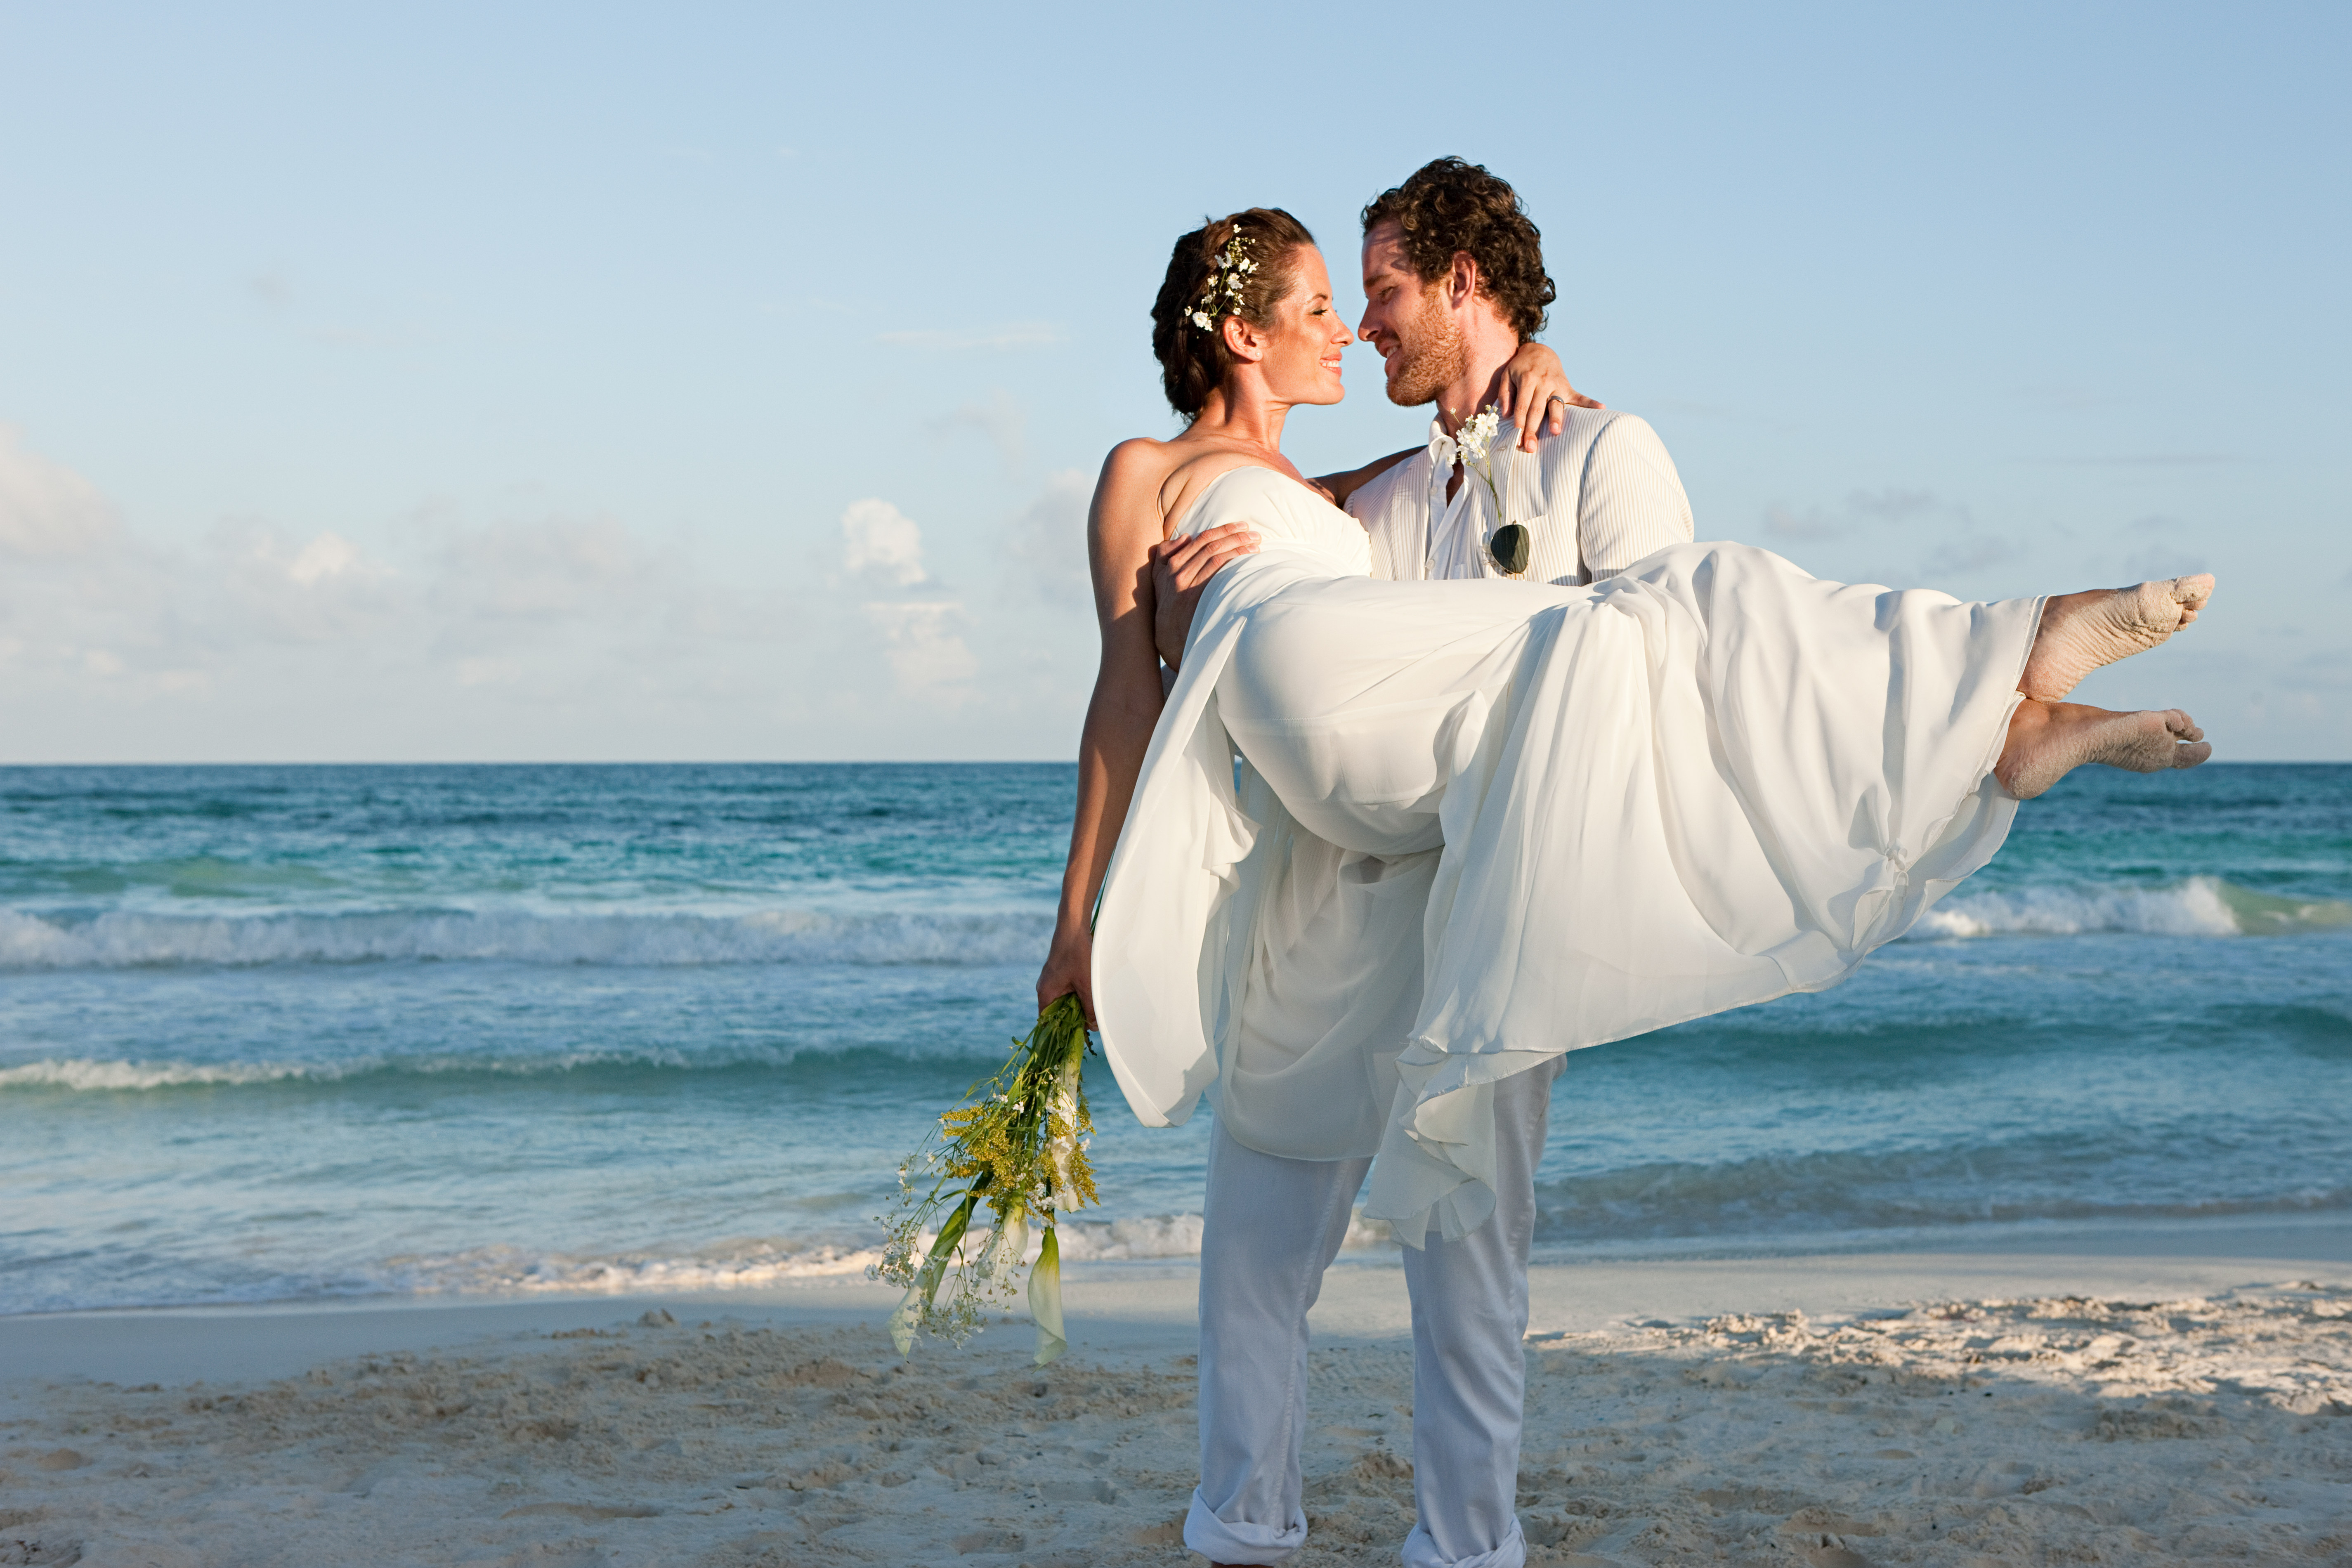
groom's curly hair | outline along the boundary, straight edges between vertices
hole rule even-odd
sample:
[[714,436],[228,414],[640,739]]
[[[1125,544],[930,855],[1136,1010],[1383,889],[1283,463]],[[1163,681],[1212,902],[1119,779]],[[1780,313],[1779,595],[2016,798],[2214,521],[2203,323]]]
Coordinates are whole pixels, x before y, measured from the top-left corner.
[[[1255,207],[1211,220],[1177,239],[1163,282],[1151,311],[1153,352],[1162,369],[1164,391],[1173,409],[1188,418],[1197,415],[1233,362],[1220,330],[1224,314],[1236,314],[1261,329],[1270,324],[1273,309],[1293,290],[1299,250],[1314,246],[1313,237],[1299,220],[1283,209]],[[1242,289],[1237,310],[1222,295],[1212,307],[1213,325],[1205,330],[1194,324],[1191,315],[1209,291],[1212,271],[1238,228],[1243,234],[1248,258],[1257,264]]]
[[1524,341],[1541,331],[1558,291],[1544,268],[1539,234],[1511,185],[1485,168],[1448,155],[1428,163],[1400,185],[1381,194],[1363,208],[1360,220],[1366,235],[1380,223],[1395,221],[1400,226],[1407,259],[1425,285],[1446,274],[1456,253],[1468,253],[1478,267],[1479,291],[1492,300]]

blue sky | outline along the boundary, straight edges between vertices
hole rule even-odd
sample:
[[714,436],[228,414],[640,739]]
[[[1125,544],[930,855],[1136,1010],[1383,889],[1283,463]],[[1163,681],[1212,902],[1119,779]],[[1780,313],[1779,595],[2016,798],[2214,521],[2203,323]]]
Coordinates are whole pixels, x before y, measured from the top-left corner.
[[[1302,216],[1350,279],[1362,201],[1444,152],[1486,163],[1525,195],[1563,293],[1548,336],[1587,391],[1650,417],[1675,455],[1706,536],[1763,542],[1822,574],[2003,597],[2209,568],[2223,579],[2212,615],[2174,647],[2093,678],[2084,700],[2189,707],[2231,757],[2352,759],[2352,454],[2346,290],[2349,12],[2345,7],[1536,7],[1527,16],[1403,6],[950,7],[39,5],[0,4],[0,761],[1066,758],[1093,669],[1080,528],[1092,473],[1115,439],[1175,428],[1158,395],[1145,316],[1171,240],[1207,213],[1267,202]],[[1354,350],[1346,405],[1294,419],[1289,449],[1311,472],[1418,441],[1426,417],[1384,403],[1376,357]]]

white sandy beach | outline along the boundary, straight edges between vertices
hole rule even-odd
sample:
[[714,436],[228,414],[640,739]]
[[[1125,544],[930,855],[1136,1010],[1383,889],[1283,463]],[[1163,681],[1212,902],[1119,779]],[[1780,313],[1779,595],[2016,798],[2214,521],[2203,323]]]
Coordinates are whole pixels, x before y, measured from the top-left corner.
[[[661,1301],[605,1298],[331,1310],[76,1314],[0,1321],[0,1563],[175,1568],[218,1564],[969,1564],[1176,1563],[1193,1462],[1192,1270],[1098,1268],[1072,1274],[1072,1352],[1043,1373],[1027,1367],[1028,1325],[1002,1324],[963,1351],[929,1344],[900,1364],[880,1331],[889,1295],[862,1283]],[[2209,1226],[2049,1241],[2047,1249],[1538,1266],[1521,1507],[1537,1563],[2352,1563],[2352,1228],[2330,1225]],[[1304,1564],[1391,1563],[1411,1519],[1409,1357],[1401,1272],[1377,1254],[1335,1268],[1318,1312]]]

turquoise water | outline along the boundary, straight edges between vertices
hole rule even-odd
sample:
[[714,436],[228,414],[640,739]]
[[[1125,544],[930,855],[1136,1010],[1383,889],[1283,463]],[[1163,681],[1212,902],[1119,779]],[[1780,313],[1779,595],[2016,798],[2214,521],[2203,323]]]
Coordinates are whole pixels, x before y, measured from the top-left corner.
[[[0,1311],[430,1292],[716,1288],[861,1269],[899,1156],[1020,1028],[1050,924],[1075,773],[1066,765],[0,769]],[[2149,778],[2088,768],[2027,808],[1997,862],[1846,985],[1576,1055],[1559,1082],[1542,1181],[1543,1247],[1555,1253],[1913,1241],[2073,1222],[2352,1208],[2352,766],[2218,765]],[[1067,1248],[1097,1258],[1193,1251],[1205,1117],[1173,1131],[1136,1128],[1105,1074],[1094,1081],[1106,1209]]]

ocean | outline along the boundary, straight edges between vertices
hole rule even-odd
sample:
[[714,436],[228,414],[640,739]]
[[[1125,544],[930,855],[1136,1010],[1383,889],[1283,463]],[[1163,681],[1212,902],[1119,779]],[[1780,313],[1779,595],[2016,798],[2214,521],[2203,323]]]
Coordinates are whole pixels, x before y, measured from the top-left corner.
[[[1076,773],[1068,764],[0,768],[0,1312],[360,1298],[727,1289],[863,1272],[902,1155],[1024,1027],[1057,886]],[[2337,1214],[2352,1206],[2352,765],[2218,764],[2149,778],[2087,767],[2026,808],[2000,857],[1845,985],[1575,1054],[1559,1083],[1539,1184],[1539,1250],[1558,1258],[1931,1245],[2133,1223]],[[1099,1064],[1089,1073],[1104,1206],[1064,1229],[1072,1259],[1169,1258],[1195,1253],[1207,1113],[1173,1131],[1137,1127]]]

